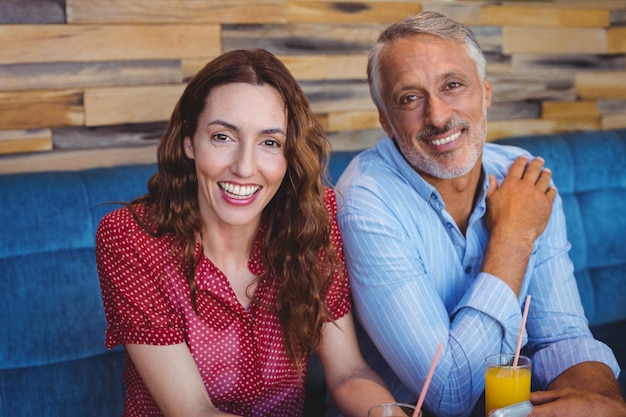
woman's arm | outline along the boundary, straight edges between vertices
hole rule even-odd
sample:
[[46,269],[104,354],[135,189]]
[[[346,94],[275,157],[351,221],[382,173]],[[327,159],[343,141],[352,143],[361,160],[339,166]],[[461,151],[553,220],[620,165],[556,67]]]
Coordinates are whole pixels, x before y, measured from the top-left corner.
[[147,387],[163,413],[167,417],[179,416],[184,417],[224,417],[233,415],[219,411],[212,404],[194,360],[186,344],[182,343],[173,345],[160,346],[139,344],[126,344],[125,348]]
[[354,327],[352,312],[333,322],[329,322],[324,325],[322,336],[322,342],[317,350],[321,360],[327,385],[334,400],[345,417],[353,416],[358,417],[366,416],[369,409],[376,405],[395,401],[382,380],[365,362],[360,352]]

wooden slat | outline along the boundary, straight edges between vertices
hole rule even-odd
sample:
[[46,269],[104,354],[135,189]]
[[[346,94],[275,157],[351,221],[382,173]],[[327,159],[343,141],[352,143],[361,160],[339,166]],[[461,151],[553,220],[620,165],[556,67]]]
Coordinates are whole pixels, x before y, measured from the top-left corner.
[[83,150],[77,151],[58,151],[41,154],[34,154],[0,157],[0,174],[28,172],[38,172],[68,170],[74,171],[92,168],[134,164],[146,164],[156,162],[156,145],[139,147]]
[[342,111],[371,110],[376,109],[370,97],[368,82],[364,81],[344,81],[314,82],[304,81],[300,83],[304,91],[309,98],[313,111],[318,114]]
[[579,96],[584,99],[626,99],[626,72],[590,72],[586,73],[576,73],[575,80],[576,91]]
[[595,28],[563,28],[541,27],[503,27],[503,52],[506,54],[525,53],[530,54],[602,54],[607,52],[607,33],[605,29]]
[[560,132],[565,132],[585,130],[596,130],[600,128],[599,123],[591,123],[585,122],[573,124],[568,122],[564,122],[552,120],[538,119],[522,119],[518,120],[513,120],[490,122],[488,124],[488,135],[487,140],[490,141],[500,138],[514,136],[540,134],[548,134]]
[[209,24],[163,25],[69,25],[0,25],[0,39],[4,39],[0,53],[0,64],[52,62],[101,61],[120,60],[165,59],[211,56],[221,52],[220,37],[220,26]]
[[352,55],[319,55],[279,56],[297,80],[322,80],[341,79],[366,80],[367,54],[354,54]]
[[626,27],[617,27],[608,29],[608,41],[607,52],[613,54],[626,53]]
[[481,9],[481,24],[486,25],[517,26],[547,26],[570,27],[607,27],[610,23],[610,11],[604,8],[593,9],[591,4],[585,8],[565,8],[533,3],[533,5],[500,5],[486,6]]
[[530,73],[528,74],[496,74],[490,75],[489,80],[493,88],[492,103],[505,102],[514,102],[528,100],[555,100],[566,101],[575,99],[574,78],[574,74],[552,74]]
[[519,73],[559,73],[568,72],[572,73],[577,72],[600,71],[604,70],[625,71],[625,61],[623,56],[590,54],[582,55],[578,54],[574,55],[544,55],[514,54],[511,58],[512,71]]
[[85,126],[99,126],[130,123],[142,123],[168,120],[177,101],[185,88],[185,84],[177,84],[175,85],[146,86],[89,88],[85,90],[84,102],[85,110]]
[[[320,80],[343,79],[356,79],[365,80],[367,77],[366,71],[367,61],[367,54],[348,54],[332,55],[317,54],[313,55],[278,55],[278,58],[285,64],[296,79],[301,80]],[[191,77],[205,65],[208,61],[204,60],[183,60],[183,70],[186,78]]]
[[222,30],[222,39],[224,51],[243,48],[264,48],[278,55],[346,54],[346,50],[353,54],[367,54],[381,32],[388,25],[380,24],[355,25],[335,24],[315,24],[304,23],[295,25],[291,24],[283,25],[223,25]]
[[100,127],[65,127],[52,129],[53,144],[55,149],[70,150],[122,147],[130,147],[143,146],[157,143],[166,128],[166,122],[157,122],[159,123],[135,124],[131,124]]
[[35,129],[59,126],[65,126],[82,125],[84,119],[82,101],[82,90],[40,90],[34,91],[0,92],[0,126],[1,130],[18,129]]
[[601,128],[606,130],[613,129],[626,129],[626,111],[625,113],[604,115],[601,121]]
[[360,130],[379,129],[381,128],[377,110],[369,110],[367,111],[352,111],[334,112],[327,114],[327,129],[330,131],[341,131]]
[[393,23],[407,16],[421,11],[421,4],[414,2],[388,2],[382,3],[369,1],[362,1],[357,3],[337,2],[301,1],[293,1],[289,0],[287,7],[287,20],[290,24],[297,23],[339,23],[343,24],[350,23]]
[[4,0],[0,2],[0,24],[42,24],[65,23],[64,0],[39,0],[35,1],[21,0]]
[[286,19],[286,0],[204,0],[200,1],[186,0],[66,0],[67,8],[67,23],[205,23],[284,23]]
[[470,2],[423,2],[422,7],[423,11],[434,11],[445,15],[463,24],[471,26],[476,26],[480,24],[481,16],[481,9],[484,5],[490,3],[487,1],[472,1]]
[[380,128],[379,129],[359,130],[340,132],[330,132],[328,135],[333,150],[359,150],[371,147],[381,138],[385,136],[385,132]]
[[557,120],[562,122],[598,124],[599,126],[602,116],[595,101],[582,101],[560,102],[547,101],[542,104],[542,118],[549,120]]
[[50,129],[38,129],[36,130],[20,130],[0,131],[0,154],[12,154],[34,152],[49,151],[53,149],[52,138],[52,134]]
[[44,89],[60,89],[91,86],[123,85],[176,83],[183,82],[183,76],[180,61],[176,60],[159,60],[157,61],[120,61],[98,62],[59,62],[32,64],[16,64],[0,65],[0,91]]

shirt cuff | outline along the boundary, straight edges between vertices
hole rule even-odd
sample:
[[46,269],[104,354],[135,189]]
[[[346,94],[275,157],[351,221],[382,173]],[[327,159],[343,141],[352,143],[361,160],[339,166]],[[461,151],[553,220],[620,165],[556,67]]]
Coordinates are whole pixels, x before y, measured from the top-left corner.
[[578,337],[576,338],[564,340],[550,344],[535,353],[532,360],[533,390],[546,390],[549,385],[560,375],[569,368],[577,364],[590,361],[603,363],[610,367],[617,379],[620,371],[620,368],[611,349],[603,343],[590,337]]

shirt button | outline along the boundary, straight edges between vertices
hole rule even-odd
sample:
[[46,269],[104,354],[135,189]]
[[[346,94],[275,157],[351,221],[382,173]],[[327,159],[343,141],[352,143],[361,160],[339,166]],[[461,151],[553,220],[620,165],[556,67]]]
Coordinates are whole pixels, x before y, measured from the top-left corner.
[[465,268],[465,272],[467,273],[470,273],[471,272],[471,268],[472,267],[468,266]]

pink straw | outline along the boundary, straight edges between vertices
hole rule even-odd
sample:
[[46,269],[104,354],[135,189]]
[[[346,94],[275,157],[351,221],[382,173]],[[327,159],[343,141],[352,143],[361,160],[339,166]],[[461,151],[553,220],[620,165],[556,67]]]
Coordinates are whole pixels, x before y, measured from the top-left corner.
[[433,376],[438,360],[444,345],[440,343],[437,350],[433,360],[429,371],[420,394],[419,398],[417,402],[415,410],[412,417],[416,417],[418,416],[425,398],[425,396]]
[[527,295],[524,309],[523,313],[521,326],[519,334],[514,358],[513,367],[517,367],[520,354],[523,335],[527,319],[529,308],[531,297],[530,295]]

